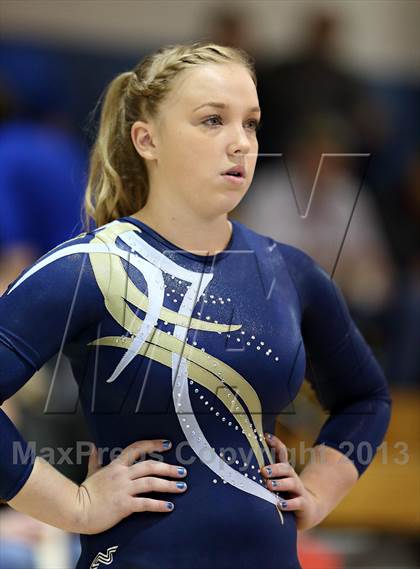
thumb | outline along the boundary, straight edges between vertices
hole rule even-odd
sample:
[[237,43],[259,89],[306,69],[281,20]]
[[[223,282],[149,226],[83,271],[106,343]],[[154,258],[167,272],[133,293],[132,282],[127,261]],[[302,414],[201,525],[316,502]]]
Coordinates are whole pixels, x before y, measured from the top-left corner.
[[98,470],[101,468],[101,464],[99,462],[98,452],[96,446],[92,442],[88,463],[88,470],[87,477],[91,476],[93,474]]

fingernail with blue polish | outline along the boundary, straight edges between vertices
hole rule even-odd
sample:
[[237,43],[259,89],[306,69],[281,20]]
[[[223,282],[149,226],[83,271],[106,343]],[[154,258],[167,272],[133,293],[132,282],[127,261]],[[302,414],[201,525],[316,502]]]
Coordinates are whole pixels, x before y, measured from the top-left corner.
[[185,468],[183,467],[179,467],[178,470],[178,474],[180,475],[184,475],[185,473]]
[[169,448],[171,445],[171,441],[167,440],[164,440],[162,443],[165,448]]
[[176,483],[176,486],[181,489],[184,489],[186,487],[186,483],[184,482],[180,482]]
[[287,509],[287,502],[285,501],[281,501],[280,503],[280,507],[283,509]]
[[168,503],[166,504],[168,509],[171,510],[174,508],[174,504],[170,502],[166,502]]
[[271,467],[266,467],[266,471],[270,477],[272,475],[272,471]]
[[274,479],[272,482],[272,486],[275,487],[277,486],[277,483]]

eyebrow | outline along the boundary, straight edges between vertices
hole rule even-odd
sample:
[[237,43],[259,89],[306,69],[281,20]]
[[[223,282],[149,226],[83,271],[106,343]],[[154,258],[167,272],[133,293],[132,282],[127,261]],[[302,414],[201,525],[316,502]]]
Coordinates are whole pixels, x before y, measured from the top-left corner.
[[[225,104],[220,102],[206,102],[193,109],[195,111],[205,106],[209,106],[222,109],[229,107]],[[260,106],[256,106],[249,109],[249,112],[261,112]]]

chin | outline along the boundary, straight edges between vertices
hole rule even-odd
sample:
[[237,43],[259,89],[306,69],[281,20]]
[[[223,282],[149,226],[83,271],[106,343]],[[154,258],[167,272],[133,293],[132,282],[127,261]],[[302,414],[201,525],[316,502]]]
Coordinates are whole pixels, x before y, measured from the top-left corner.
[[197,211],[202,211],[206,217],[210,217],[213,218],[228,214],[238,206],[247,192],[249,185],[245,188],[226,189],[226,185],[221,190],[220,185],[213,190],[211,200],[205,199],[210,195],[201,193],[202,201],[198,203],[196,203]]
[[219,200],[218,207],[219,211],[218,215],[228,214],[232,211],[238,206],[245,194],[241,192],[241,194],[238,193],[229,195],[225,195]]

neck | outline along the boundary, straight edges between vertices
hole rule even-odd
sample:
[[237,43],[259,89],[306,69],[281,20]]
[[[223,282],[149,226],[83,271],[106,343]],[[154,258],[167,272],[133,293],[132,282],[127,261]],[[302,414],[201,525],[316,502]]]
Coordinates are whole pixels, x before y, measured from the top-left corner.
[[231,237],[232,225],[225,213],[215,217],[200,217],[189,210],[165,210],[161,205],[157,207],[155,203],[148,200],[147,204],[140,210],[132,215],[153,229],[167,240],[184,250],[204,255],[213,255],[225,249]]

